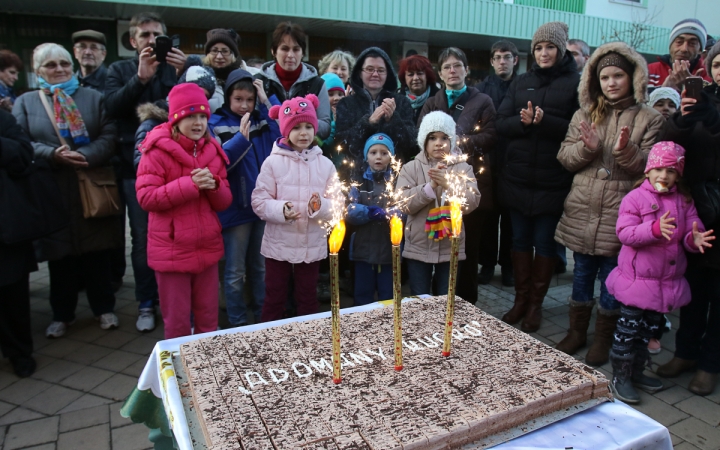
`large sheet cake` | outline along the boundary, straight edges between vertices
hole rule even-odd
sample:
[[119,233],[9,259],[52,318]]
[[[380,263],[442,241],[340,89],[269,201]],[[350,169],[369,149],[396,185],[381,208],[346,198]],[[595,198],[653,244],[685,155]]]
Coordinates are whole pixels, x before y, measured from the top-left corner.
[[254,332],[229,334],[202,339],[181,346],[181,355],[208,449],[430,449],[458,447],[594,398],[612,398],[604,375],[460,300],[456,305],[451,356],[441,357],[446,297],[433,297],[403,303],[404,370],[396,373],[393,362],[393,308],[385,308],[342,316],[342,384],[332,383],[331,346],[331,322],[329,318],[288,324]]

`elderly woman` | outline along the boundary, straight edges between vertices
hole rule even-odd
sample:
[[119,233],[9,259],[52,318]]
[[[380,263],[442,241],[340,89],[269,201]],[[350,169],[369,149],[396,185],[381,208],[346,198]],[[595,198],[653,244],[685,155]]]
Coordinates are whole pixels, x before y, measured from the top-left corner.
[[260,72],[254,78],[262,80],[268,99],[274,94],[281,103],[288,99],[309,94],[315,94],[319,100],[319,106],[316,110],[318,121],[317,137],[324,139],[329,136],[331,129],[330,103],[324,80],[319,76],[315,68],[308,64],[302,62],[306,46],[307,37],[303,29],[297,24],[289,22],[282,22],[277,26],[272,35],[271,50],[274,60],[264,64]]
[[23,66],[21,59],[14,53],[8,50],[0,50],[0,107],[10,112],[17,96],[13,93],[12,87],[17,80],[19,72],[22,70]]
[[354,67],[356,61],[354,56],[348,52],[340,50],[336,50],[326,55],[319,61],[318,66],[320,75],[323,75],[327,73],[335,73],[342,81],[345,86],[348,86],[350,79],[350,74]]
[[[36,158],[46,158],[55,169],[54,174],[70,217],[70,224],[67,228],[40,240],[40,260],[47,260],[50,276],[50,301],[54,317],[46,332],[46,336],[51,338],[64,336],[67,326],[76,321],[75,311],[78,299],[78,288],[84,282],[91,310],[103,330],[117,328],[119,323],[114,311],[115,300],[111,284],[110,263],[111,249],[122,245],[122,216],[84,219],[76,169],[108,166],[114,153],[115,126],[106,117],[102,103],[102,94],[92,89],[80,87],[73,70],[71,55],[60,45],[49,43],[37,46],[33,54],[33,66],[41,90],[26,93],[18,98],[12,111],[19,124],[30,137]],[[49,112],[45,109],[41,96],[48,102]],[[62,135],[67,145],[61,143],[58,134]]]
[[410,102],[414,115],[414,122],[419,125],[420,114],[427,100],[435,95],[439,90],[436,84],[436,76],[429,59],[421,55],[412,55],[400,61],[399,71],[398,75],[400,84],[399,93],[404,94]]
[[[569,130],[557,156],[560,163],[569,171],[575,173],[571,190],[565,202],[564,211],[555,234],[556,241],[573,251],[575,262],[572,293],[569,299],[569,330],[567,336],[557,345],[557,349],[572,355],[585,345],[594,301],[595,281],[600,280],[600,293],[594,339],[584,361],[589,365],[597,366],[607,363],[621,304],[608,292],[605,281],[609,274],[617,265],[621,244],[616,233],[616,224],[621,201],[643,175],[648,154],[664,124],[663,116],[646,104],[648,79],[645,59],[623,42],[603,44],[592,54],[583,71],[578,91],[581,108],[574,114]],[[648,353],[645,345],[640,351]]]
[[359,55],[351,76],[350,85],[355,93],[340,100],[337,106],[336,133],[335,141],[347,148],[356,168],[362,166],[364,145],[369,137],[377,133],[384,133],[390,136],[395,146],[396,156],[406,163],[417,154],[416,140],[417,132],[413,115],[413,110],[407,97],[397,92],[397,78],[391,60],[383,50],[377,47],[370,47]]

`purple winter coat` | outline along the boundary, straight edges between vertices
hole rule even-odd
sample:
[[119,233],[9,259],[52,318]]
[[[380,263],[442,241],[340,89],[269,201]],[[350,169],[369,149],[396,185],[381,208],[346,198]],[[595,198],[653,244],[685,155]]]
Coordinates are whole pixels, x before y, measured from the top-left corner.
[[[687,261],[684,249],[696,253],[700,251],[692,245],[692,224],[697,221],[700,231],[705,230],[693,203],[687,203],[683,195],[677,192],[676,185],[666,193],[658,193],[646,179],[641,186],[629,192],[621,202],[616,228],[617,234],[622,246],[618,259],[618,266],[611,272],[606,281],[607,290],[619,301],[625,305],[665,313],[672,311],[689,303],[691,299],[689,285],[684,277]],[[670,211],[669,217],[675,217],[675,232],[669,242],[665,237],[656,238],[652,232],[652,226],[666,211]]]

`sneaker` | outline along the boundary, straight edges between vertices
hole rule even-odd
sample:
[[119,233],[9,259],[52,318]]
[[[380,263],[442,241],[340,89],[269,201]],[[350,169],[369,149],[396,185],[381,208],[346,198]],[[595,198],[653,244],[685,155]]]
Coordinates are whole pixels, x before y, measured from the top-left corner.
[[658,354],[662,351],[661,345],[658,339],[654,338],[651,338],[648,343],[648,350],[650,354]]
[[640,402],[640,397],[638,393],[629,379],[622,382],[616,379],[613,379],[611,386],[614,393],[616,397],[626,403],[632,404],[636,404]]
[[136,327],[138,331],[143,332],[149,332],[155,329],[156,325],[155,320],[155,312],[154,308],[140,308],[139,311],[138,318],[136,323]]
[[119,320],[115,314],[111,312],[112,313],[107,313],[103,314],[99,317],[100,325],[101,329],[105,330],[114,329],[118,328],[119,324]]
[[490,283],[493,277],[495,270],[495,266],[483,266],[477,276],[477,280],[478,284],[482,285],[486,285]]
[[66,322],[53,321],[47,328],[45,334],[47,338],[57,338],[61,337],[66,334],[67,326]]
[[632,381],[633,385],[642,389],[649,393],[653,393],[658,391],[663,388],[662,381],[656,378],[651,377],[644,374],[641,374],[632,376]]

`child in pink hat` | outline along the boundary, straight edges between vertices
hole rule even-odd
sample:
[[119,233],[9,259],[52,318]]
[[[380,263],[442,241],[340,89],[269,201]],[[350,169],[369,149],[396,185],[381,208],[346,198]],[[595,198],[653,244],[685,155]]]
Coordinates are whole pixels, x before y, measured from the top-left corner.
[[660,389],[663,385],[659,379],[643,375],[644,368],[649,365],[648,341],[665,321],[662,315],[690,303],[690,288],[684,276],[687,264],[685,251],[697,253],[712,246],[710,242],[715,239],[712,230],[705,231],[691,198],[678,183],[683,173],[685,149],[675,143],[665,141],[656,143],[649,154],[644,177],[622,200],[616,227],[617,236],[623,245],[618,258],[618,266],[611,272],[606,281],[607,289],[622,304],[610,356],[613,368],[612,387],[617,397],[628,403],[639,403],[639,397],[635,386],[652,393]]

